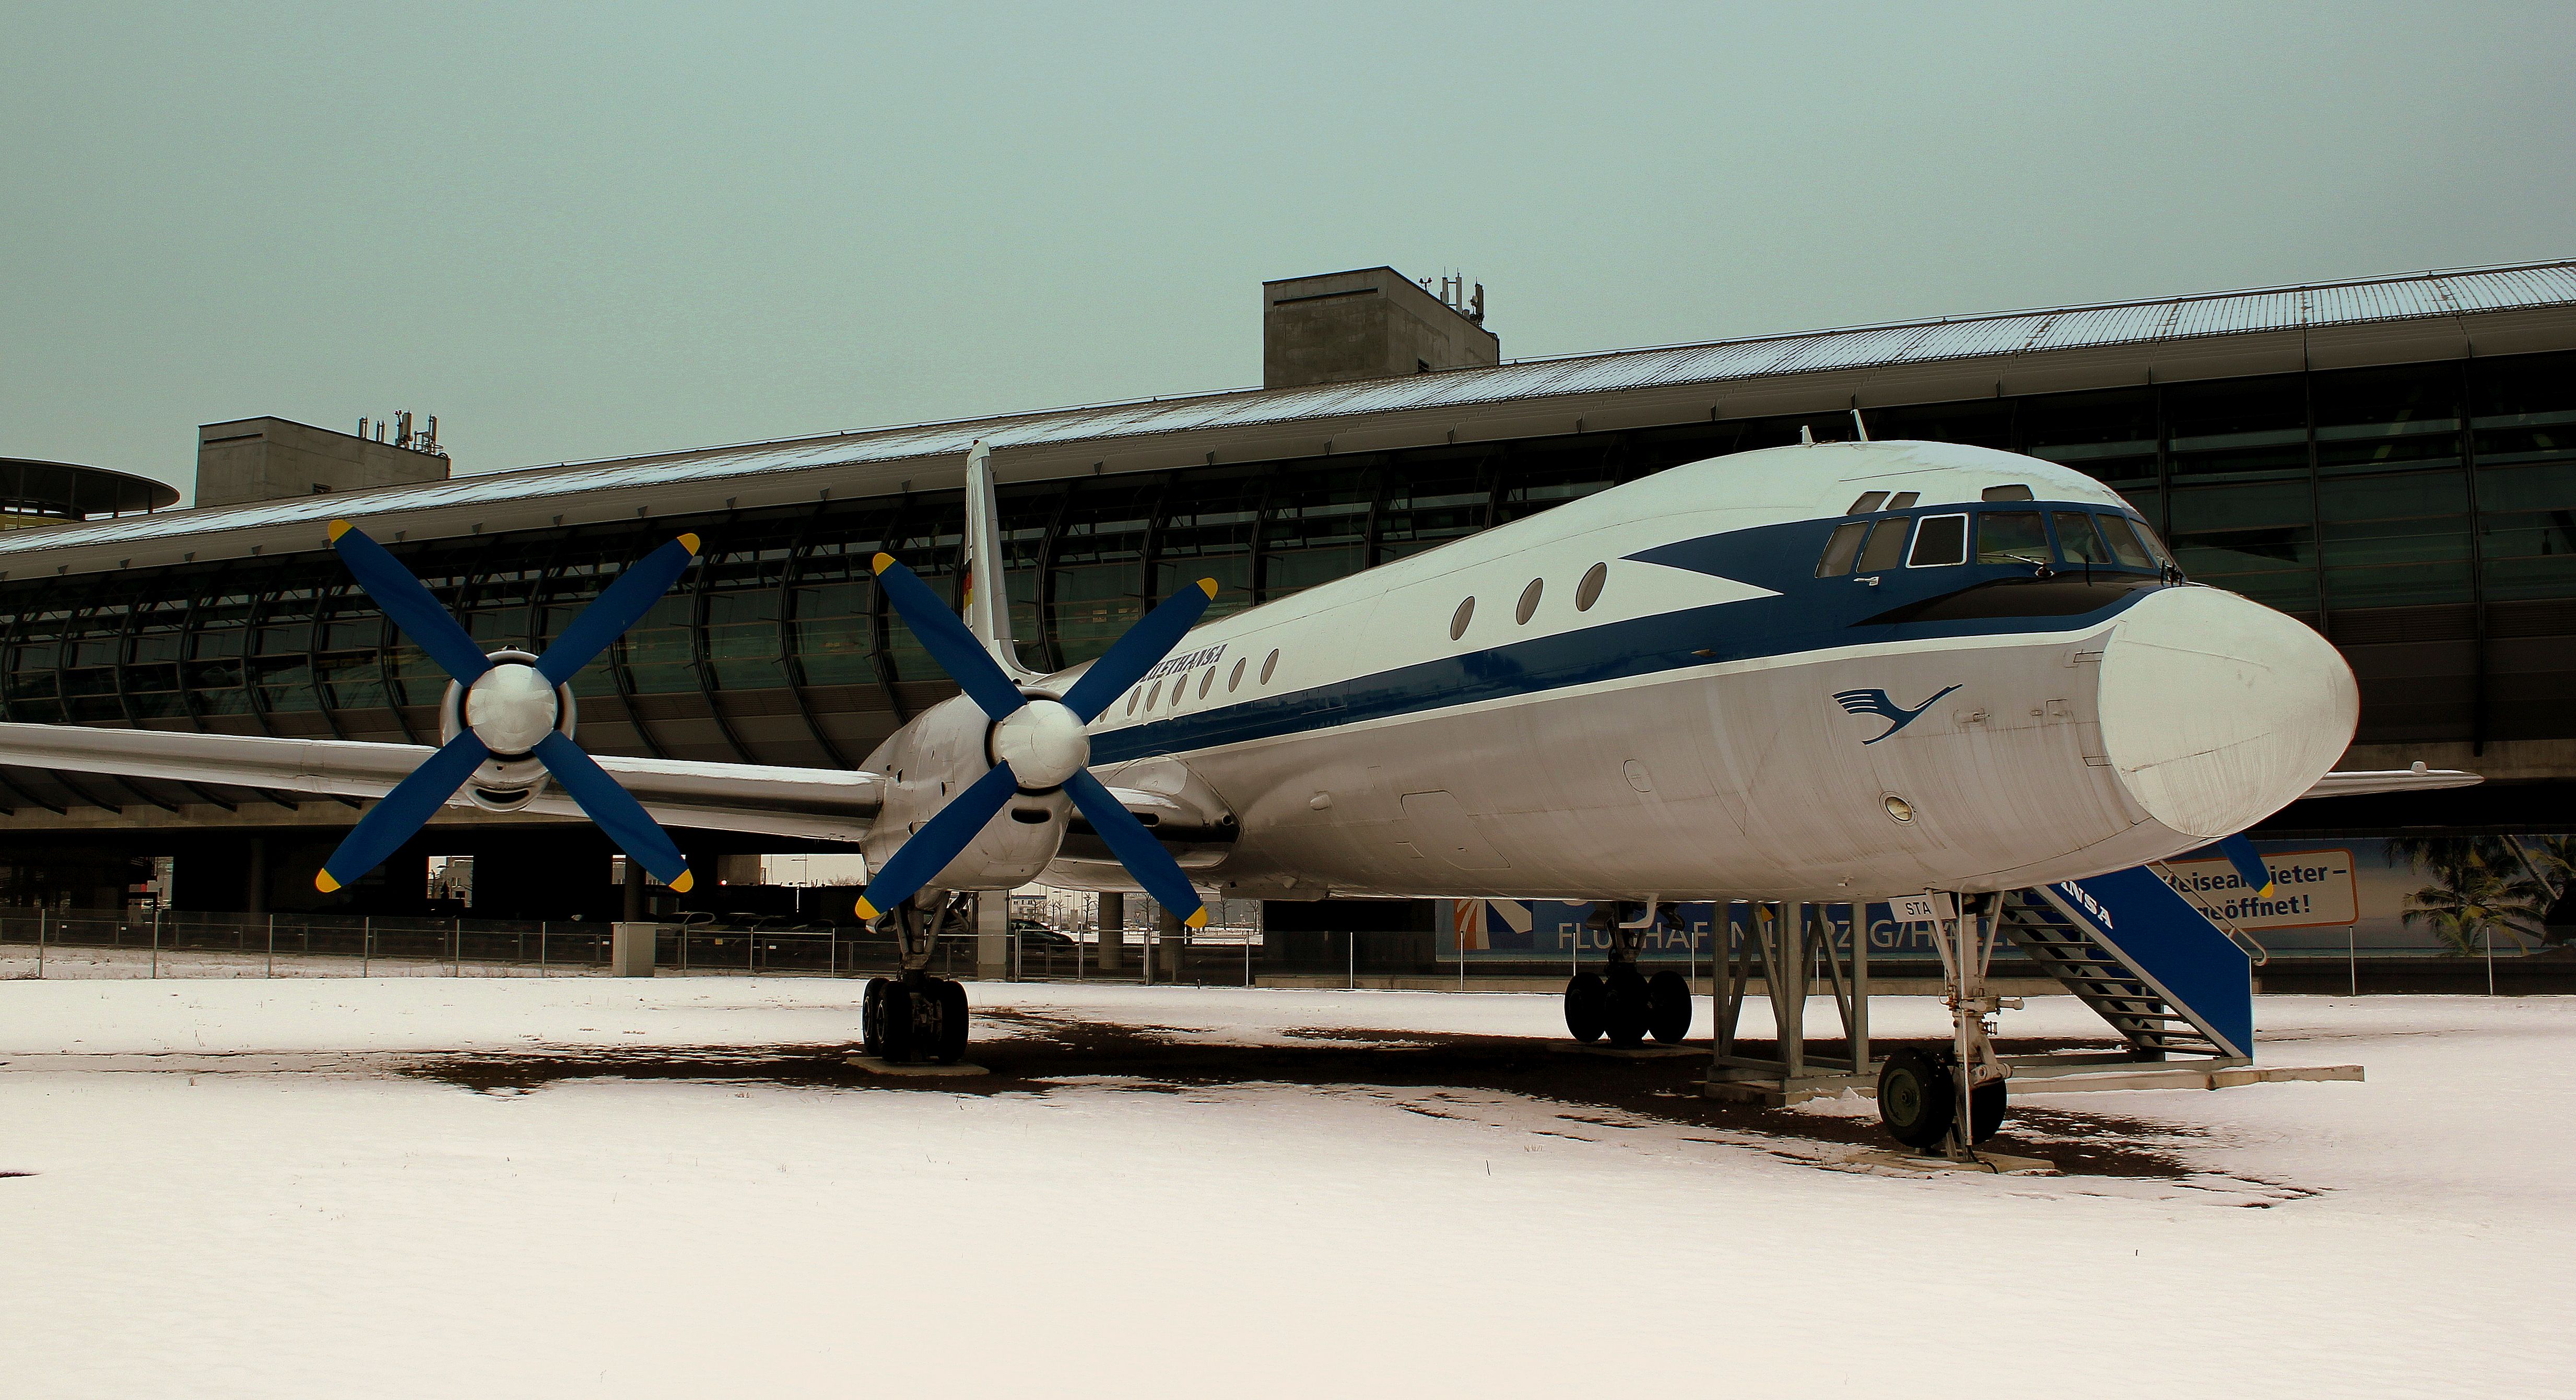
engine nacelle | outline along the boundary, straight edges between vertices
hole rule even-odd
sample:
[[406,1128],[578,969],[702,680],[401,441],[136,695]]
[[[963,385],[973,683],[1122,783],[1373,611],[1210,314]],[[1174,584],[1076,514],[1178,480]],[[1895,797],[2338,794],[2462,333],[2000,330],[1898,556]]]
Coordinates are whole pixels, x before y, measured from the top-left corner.
[[[960,695],[933,707],[889,739],[862,766],[884,776],[883,806],[862,848],[872,874],[955,796],[995,767],[989,741],[994,724],[971,699]],[[1064,791],[1057,789],[1041,793],[1017,792],[967,848],[924,887],[919,898],[935,897],[937,891],[1013,889],[1034,879],[1053,860],[1065,834],[1072,806]]]

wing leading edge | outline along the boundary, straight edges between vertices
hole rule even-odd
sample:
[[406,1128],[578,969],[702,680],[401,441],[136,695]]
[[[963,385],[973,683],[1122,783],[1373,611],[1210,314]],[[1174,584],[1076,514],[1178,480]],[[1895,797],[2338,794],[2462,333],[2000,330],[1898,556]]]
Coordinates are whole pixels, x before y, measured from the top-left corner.
[[[418,745],[89,728],[80,726],[0,723],[0,764],[360,798],[382,797],[436,751]],[[596,761],[636,798],[655,821],[674,826],[855,842],[865,835],[882,804],[881,778],[867,772],[602,756]],[[546,815],[582,816],[581,808],[558,790],[549,787],[522,809]],[[447,805],[467,806],[461,795]]]

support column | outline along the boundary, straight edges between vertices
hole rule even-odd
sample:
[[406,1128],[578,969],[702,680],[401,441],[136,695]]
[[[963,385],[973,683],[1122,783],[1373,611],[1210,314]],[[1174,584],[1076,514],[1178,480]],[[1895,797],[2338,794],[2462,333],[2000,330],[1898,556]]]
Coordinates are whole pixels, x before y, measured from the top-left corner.
[[621,921],[630,923],[644,921],[646,906],[646,872],[640,862],[630,857],[623,862]]
[[1125,898],[1122,892],[1103,892],[1098,895],[1096,966],[1103,972],[1119,971],[1123,965],[1125,918]]
[[1802,902],[1789,902],[1782,905],[1781,942],[1786,954],[1771,970],[1773,977],[1772,995],[1783,1014],[1780,1050],[1786,1077],[1794,1079],[1805,1073],[1803,1021],[1811,955],[1808,930],[1809,906]]
[[984,980],[1001,980],[1008,976],[1010,891],[1005,890],[979,892],[975,901],[976,960],[977,976]]
[[1183,926],[1176,913],[1156,903],[1155,938],[1160,947],[1159,956],[1162,980],[1177,984],[1184,978],[1186,964]]

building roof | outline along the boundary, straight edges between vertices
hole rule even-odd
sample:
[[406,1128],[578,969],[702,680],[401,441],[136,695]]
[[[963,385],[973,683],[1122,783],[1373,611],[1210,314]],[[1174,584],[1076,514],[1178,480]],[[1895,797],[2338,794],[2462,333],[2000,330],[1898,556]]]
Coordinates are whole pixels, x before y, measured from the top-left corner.
[[0,457],[0,499],[14,505],[37,505],[49,512],[79,517],[114,512],[156,510],[176,504],[179,494],[175,487],[152,478],[104,468],[44,460]]
[[528,468],[411,486],[163,513],[144,518],[0,536],[0,571],[16,556],[44,549],[170,555],[153,543],[288,526],[299,540],[308,526],[316,548],[328,519],[411,515],[444,524],[461,508],[517,518],[547,499],[571,506],[583,496],[685,487],[691,497],[720,497],[731,485],[782,474],[828,473],[862,495],[896,488],[882,473],[849,470],[956,456],[980,438],[996,449],[1111,447],[1123,441],[1286,425],[1330,426],[1400,414],[1900,367],[2324,330],[2576,306],[2576,259],[1881,324],[1760,337],[1532,359],[1383,380],[1271,390],[1238,390],[881,428],[647,456]]

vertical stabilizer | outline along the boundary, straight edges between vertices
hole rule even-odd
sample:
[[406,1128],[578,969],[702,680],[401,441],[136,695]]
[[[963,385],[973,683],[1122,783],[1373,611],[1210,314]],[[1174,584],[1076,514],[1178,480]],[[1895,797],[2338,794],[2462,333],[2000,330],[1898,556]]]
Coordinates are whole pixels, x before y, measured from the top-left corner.
[[1025,683],[1038,677],[1019,662],[1011,631],[1006,569],[1000,546],[995,484],[989,462],[990,450],[980,439],[970,446],[965,479],[967,565],[961,607],[968,629],[1014,680]]

